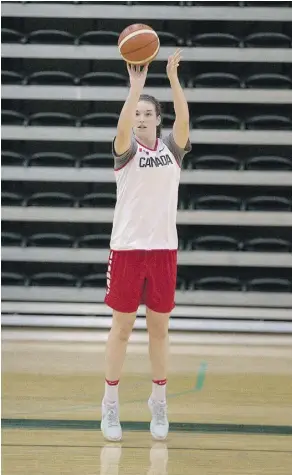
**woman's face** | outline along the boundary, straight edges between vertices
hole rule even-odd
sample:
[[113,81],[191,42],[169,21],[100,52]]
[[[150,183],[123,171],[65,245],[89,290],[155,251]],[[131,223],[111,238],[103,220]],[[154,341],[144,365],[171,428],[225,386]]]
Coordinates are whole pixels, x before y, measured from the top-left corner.
[[134,131],[135,135],[139,138],[147,137],[152,138],[153,136],[156,137],[156,127],[160,124],[161,120],[160,116],[156,116],[156,112],[154,104],[152,102],[144,101],[139,101],[137,107],[135,116]]

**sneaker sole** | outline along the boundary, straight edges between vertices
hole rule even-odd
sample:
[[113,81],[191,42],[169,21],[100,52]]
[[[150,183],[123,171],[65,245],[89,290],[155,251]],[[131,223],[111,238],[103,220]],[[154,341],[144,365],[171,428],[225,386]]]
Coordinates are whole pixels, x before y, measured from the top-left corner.
[[116,438],[110,437],[111,436],[106,436],[105,432],[104,431],[102,421],[101,424],[101,431],[103,435],[104,438],[109,441],[113,442],[117,442],[122,440],[122,434],[120,437]]

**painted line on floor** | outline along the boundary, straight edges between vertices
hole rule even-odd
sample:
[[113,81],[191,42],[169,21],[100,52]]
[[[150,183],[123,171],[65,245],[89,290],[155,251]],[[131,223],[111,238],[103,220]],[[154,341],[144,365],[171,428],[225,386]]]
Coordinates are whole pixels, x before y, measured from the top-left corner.
[[[233,424],[215,423],[190,423],[174,422],[170,424],[169,432],[218,433],[249,434],[276,435],[292,435],[292,426],[270,425]],[[100,420],[80,420],[26,419],[8,419],[4,418],[2,421],[2,429],[26,429],[30,430],[34,429],[38,430],[42,429],[49,430],[71,430],[94,431],[100,431]],[[124,431],[149,431],[149,422],[143,421],[126,421],[121,423],[122,427]]]

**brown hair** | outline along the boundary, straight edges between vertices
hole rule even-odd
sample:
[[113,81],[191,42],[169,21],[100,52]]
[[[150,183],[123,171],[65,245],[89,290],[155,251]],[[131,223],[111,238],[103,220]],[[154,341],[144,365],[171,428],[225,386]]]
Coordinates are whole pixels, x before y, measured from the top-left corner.
[[156,128],[156,135],[159,139],[161,137],[162,125],[162,112],[160,102],[154,97],[150,95],[144,94],[142,94],[139,99],[139,101],[144,101],[149,102],[153,104],[155,108],[156,116],[160,116],[161,117],[161,121],[159,125]]

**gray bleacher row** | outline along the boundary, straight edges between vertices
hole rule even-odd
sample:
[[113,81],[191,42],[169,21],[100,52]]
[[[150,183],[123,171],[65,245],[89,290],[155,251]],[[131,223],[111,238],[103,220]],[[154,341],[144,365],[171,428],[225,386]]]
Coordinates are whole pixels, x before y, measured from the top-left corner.
[[[178,306],[185,305],[193,306],[194,316],[197,312],[196,306],[200,307],[202,317],[213,318],[220,320],[226,318],[225,308],[229,307],[235,317],[243,319],[248,318],[249,312],[245,315],[244,310],[254,308],[254,313],[257,318],[263,318],[263,314],[262,309],[269,309],[276,314],[278,309],[288,309],[284,319],[292,321],[292,295],[287,293],[222,291],[183,291],[177,290],[175,299]],[[55,310],[55,314],[62,314],[62,304],[71,302],[75,309],[71,314],[81,314],[80,309],[84,303],[103,303],[105,295],[105,288],[98,288],[92,289],[88,288],[44,287],[28,287],[2,286],[2,301],[10,304],[10,313],[14,312],[12,308],[16,309],[20,312],[19,306],[13,306],[13,302],[23,302],[22,310],[25,314],[27,307],[33,302],[45,303],[45,305],[54,303],[58,306],[59,310]],[[101,315],[106,311],[107,307],[103,305]]]
[[[2,140],[50,141],[91,142],[111,142],[116,132],[115,128],[107,127],[57,127],[51,126],[47,127],[43,126],[20,126],[4,125],[1,127],[2,135]],[[286,145],[291,146],[292,142],[292,131],[256,130],[220,130],[214,129],[210,130],[200,129],[194,129],[190,131],[190,139],[193,144],[233,144],[238,145],[242,144],[251,145]],[[170,129],[164,129],[164,135],[170,133]]]
[[[292,187],[292,173],[281,171],[253,171],[213,170],[181,170],[180,184],[207,185],[226,185],[255,186],[259,187],[266,186]],[[2,181],[29,181],[58,182],[60,175],[60,169],[53,167],[44,167],[2,166]],[[64,168],[62,175],[62,182],[92,183],[112,183],[115,181],[114,170],[107,168]]]
[[[115,210],[107,208],[63,208],[59,207],[55,208],[42,206],[43,207],[2,206],[1,211],[3,221],[19,222],[45,222],[68,223],[112,223]],[[221,211],[203,211],[179,210],[177,214],[177,224],[182,225],[200,225],[223,226],[247,226],[292,227],[292,213],[285,212]]]
[[116,19],[139,20],[144,19],[155,20],[159,19],[166,20],[171,19],[180,20],[239,21],[274,21],[282,21],[287,22],[292,21],[292,13],[291,8],[249,7],[230,7],[186,6],[182,7],[178,6],[152,6],[134,5],[130,6],[124,5],[111,5],[110,3],[98,5],[83,4],[81,9],[79,5],[67,3],[64,9],[64,5],[56,3],[48,4],[39,2],[32,4],[28,2],[22,4],[18,4],[16,9],[13,3],[7,3],[3,2],[1,15],[4,17],[41,18],[85,18]]
[[[54,59],[97,60],[123,60],[116,46],[102,46],[82,45],[78,46],[64,45],[19,44],[12,44],[4,43],[1,48],[1,56],[5,58],[31,58]],[[264,63],[268,62],[277,63],[288,63],[292,62],[292,49],[268,48],[236,48],[198,47],[192,48],[191,47],[183,49],[183,61],[219,62],[249,62]],[[156,60],[167,61],[169,55],[173,54],[175,47],[161,47],[157,56]]]
[[[128,88],[124,87],[63,86],[27,85],[2,85],[1,95],[2,99],[29,100],[54,100],[85,101],[125,101],[128,93]],[[276,104],[292,104],[292,90],[287,90],[241,89],[237,90],[218,88],[201,88],[197,89],[185,89],[185,95],[189,103],[225,103]],[[168,102],[172,101],[172,93],[170,88],[158,87],[145,87],[144,92],[155,97],[158,97],[161,102]]]
[[[292,323],[288,321],[283,322],[279,321],[262,320],[256,320],[240,321],[236,320],[232,322],[223,320],[221,323],[212,319],[194,317],[188,319],[181,316],[179,319],[175,318],[170,318],[169,329],[171,331],[180,330],[183,324],[184,331],[217,331],[236,332],[243,331],[246,333],[292,333]],[[42,327],[81,328],[90,328],[108,330],[111,328],[112,317],[108,316],[103,316],[103,312],[101,309],[101,315],[99,312],[98,317],[89,315],[79,315],[69,316],[51,315],[27,314],[27,313],[19,315],[15,313],[2,316],[2,324],[10,327],[19,326],[33,327],[34,326]],[[134,328],[140,330],[146,330],[146,319],[138,316],[135,321]]]
[[[214,251],[179,251],[178,256],[178,265],[185,266],[196,266],[247,267],[268,267],[291,268],[292,273],[292,253],[280,253],[234,252]],[[50,248],[46,247],[38,248],[21,248],[6,246],[2,248],[2,261],[19,262],[44,262],[75,263],[88,263],[97,262],[103,264],[107,264],[109,251],[106,249],[78,249]]]
[[[267,308],[257,309],[245,307],[236,309],[228,307],[211,307],[179,305],[173,310],[172,315],[175,319],[170,320],[170,330],[178,328],[178,316],[180,326],[182,322],[189,328],[192,323],[192,330],[220,330],[224,324],[226,330],[234,332],[242,329],[248,332],[291,331],[291,311],[286,308],[271,309]],[[23,302],[2,302],[2,324],[10,326],[26,325],[31,326],[39,325],[51,327],[100,328],[109,328],[110,324],[111,309],[100,303],[92,303],[46,302],[45,308],[42,302],[27,302],[23,311]],[[135,328],[145,328],[145,319],[140,317],[145,316],[145,309],[142,305],[138,310]],[[240,321],[248,318],[248,321]],[[218,320],[207,320],[216,318]],[[222,322],[218,321],[222,317]],[[230,324],[230,319],[234,321]]]

